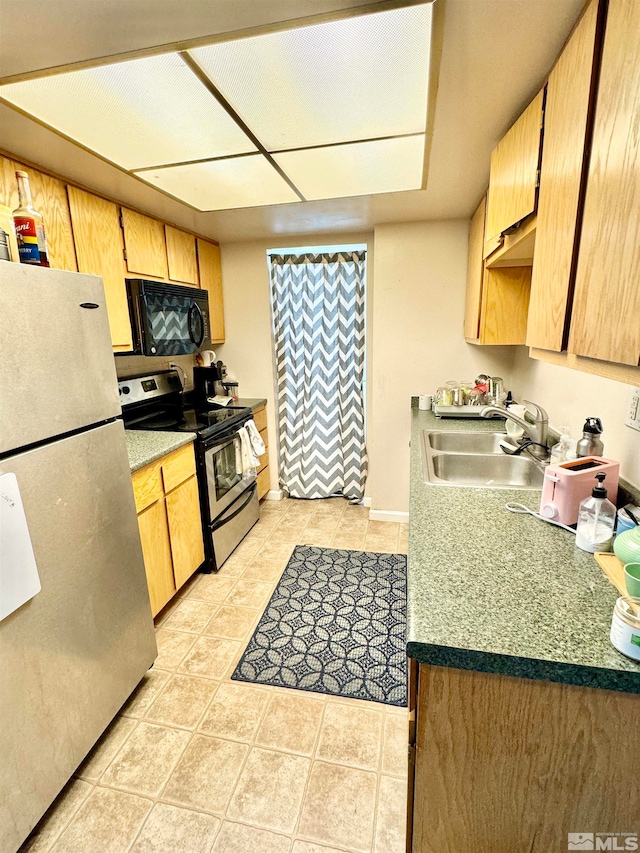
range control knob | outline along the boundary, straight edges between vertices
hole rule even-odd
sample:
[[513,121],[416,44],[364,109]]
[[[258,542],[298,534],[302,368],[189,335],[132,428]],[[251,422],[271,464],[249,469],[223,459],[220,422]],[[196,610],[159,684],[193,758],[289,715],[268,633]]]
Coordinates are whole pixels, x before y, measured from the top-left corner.
[[129,386],[123,386],[121,389],[121,393],[126,395],[130,393],[130,389]]

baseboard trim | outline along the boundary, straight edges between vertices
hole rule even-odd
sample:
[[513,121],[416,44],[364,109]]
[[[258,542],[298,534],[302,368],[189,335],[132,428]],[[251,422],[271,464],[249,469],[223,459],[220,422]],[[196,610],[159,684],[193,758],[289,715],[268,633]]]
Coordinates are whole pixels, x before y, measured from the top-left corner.
[[364,507],[370,508],[372,503],[372,501],[371,497],[364,497],[362,502]]
[[268,491],[264,497],[264,500],[280,501],[284,498],[284,493],[282,489],[277,490],[272,490]]
[[409,513],[407,512],[394,511],[376,510],[371,509],[369,513],[369,519],[378,521],[408,523],[409,521]]

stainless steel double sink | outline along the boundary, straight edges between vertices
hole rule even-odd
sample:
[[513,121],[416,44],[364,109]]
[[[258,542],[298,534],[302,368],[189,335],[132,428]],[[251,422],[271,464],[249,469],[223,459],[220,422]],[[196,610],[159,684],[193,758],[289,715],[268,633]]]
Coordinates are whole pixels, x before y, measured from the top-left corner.
[[529,457],[511,456],[504,453],[500,446],[500,441],[509,440],[505,432],[441,431],[423,430],[421,446],[424,481],[432,484],[505,489],[541,490],[543,483],[543,465]]

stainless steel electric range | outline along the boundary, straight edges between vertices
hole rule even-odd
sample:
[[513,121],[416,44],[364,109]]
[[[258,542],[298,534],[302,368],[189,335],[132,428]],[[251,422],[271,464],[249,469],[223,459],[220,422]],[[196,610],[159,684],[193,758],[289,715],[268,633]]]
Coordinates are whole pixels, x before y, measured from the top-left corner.
[[251,409],[244,407],[206,407],[193,405],[189,397],[183,394],[181,382],[176,371],[170,370],[119,379],[119,388],[125,429],[196,433],[195,448],[205,549],[205,562],[201,570],[206,572],[217,571],[259,518],[259,505],[255,472],[243,474],[241,468],[240,439],[237,431],[252,417]]

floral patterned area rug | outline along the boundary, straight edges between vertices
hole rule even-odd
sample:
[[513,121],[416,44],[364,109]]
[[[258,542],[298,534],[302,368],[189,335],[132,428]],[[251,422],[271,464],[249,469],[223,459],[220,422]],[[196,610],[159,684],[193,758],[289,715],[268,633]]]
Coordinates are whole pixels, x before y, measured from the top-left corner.
[[297,546],[232,677],[237,680],[368,700],[399,706],[407,705],[406,608],[406,555]]

